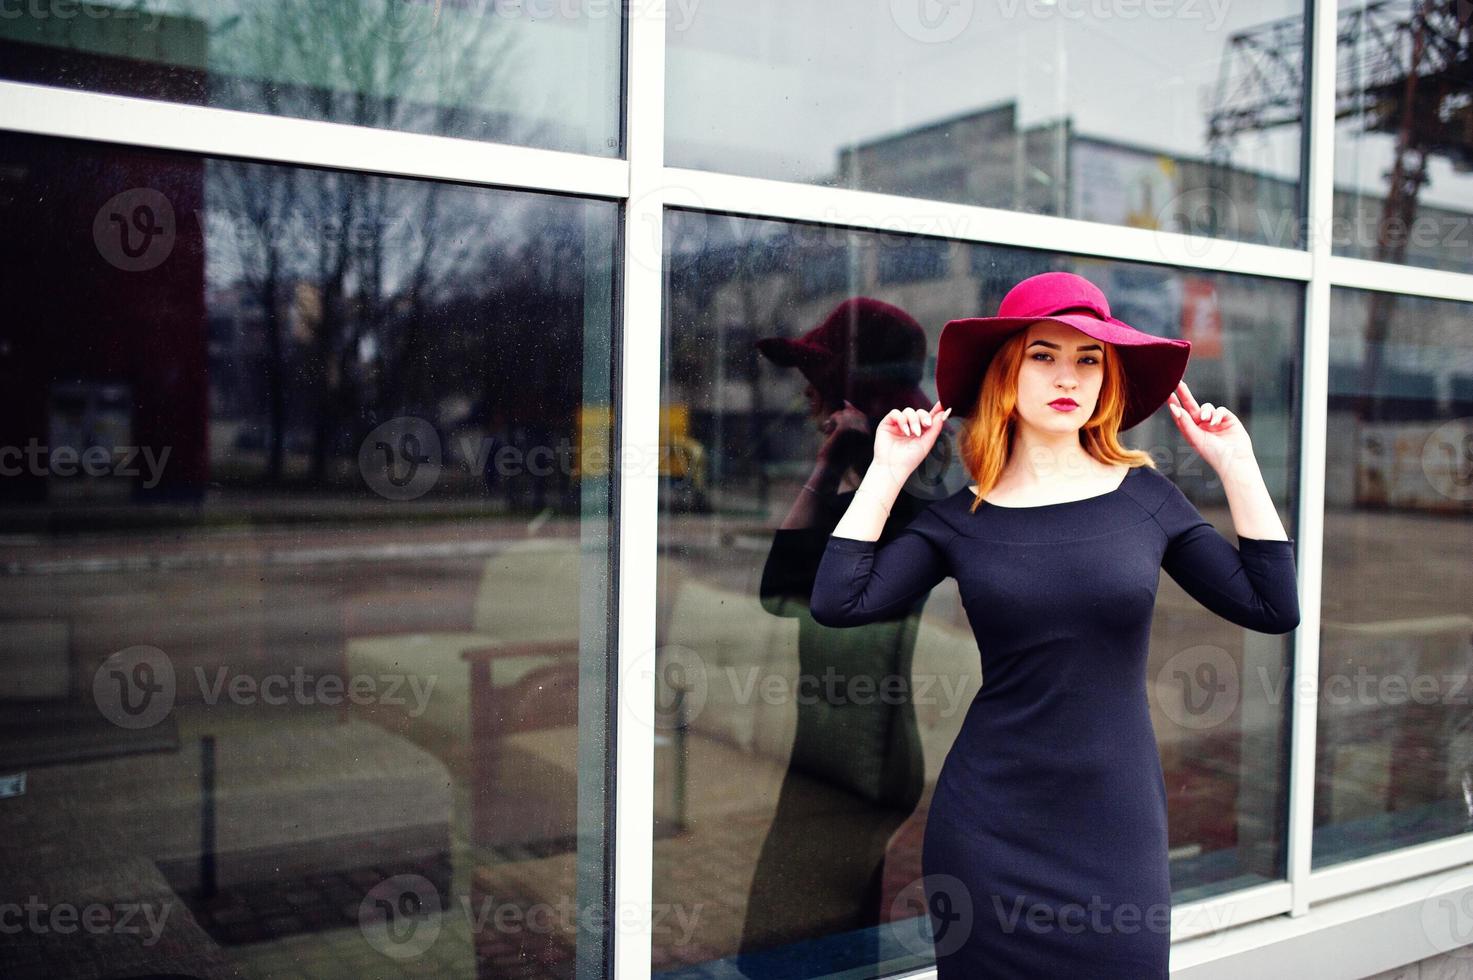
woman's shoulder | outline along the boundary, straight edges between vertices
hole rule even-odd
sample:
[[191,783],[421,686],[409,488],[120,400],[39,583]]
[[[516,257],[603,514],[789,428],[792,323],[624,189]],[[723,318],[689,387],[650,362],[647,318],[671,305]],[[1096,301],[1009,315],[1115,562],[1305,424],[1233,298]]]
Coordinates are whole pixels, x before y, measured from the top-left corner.
[[923,494],[913,494],[902,490],[891,513],[900,519],[895,531],[908,530],[919,532],[937,544],[943,544],[958,532],[958,519],[956,515],[966,494],[964,489],[949,494],[938,492]]
[[1122,489],[1143,509],[1149,514],[1156,514],[1172,497],[1181,495],[1181,491],[1173,480],[1154,466],[1144,464],[1133,468],[1122,485]]

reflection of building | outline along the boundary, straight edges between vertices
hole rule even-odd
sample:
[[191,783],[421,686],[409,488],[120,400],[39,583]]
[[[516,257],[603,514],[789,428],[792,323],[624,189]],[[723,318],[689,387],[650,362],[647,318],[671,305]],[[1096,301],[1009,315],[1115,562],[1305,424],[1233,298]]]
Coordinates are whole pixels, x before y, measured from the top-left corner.
[[[91,183],[82,188],[66,181],[68,152],[47,140],[7,133],[4,217],[11,227],[33,229],[64,224],[76,237],[6,235],[0,249],[10,282],[26,286],[9,291],[10,311],[0,336],[9,355],[0,371],[0,446],[45,445],[59,424],[53,409],[66,392],[122,385],[131,395],[114,406],[112,432],[127,432],[128,445],[95,444],[111,456],[148,453],[164,462],[156,481],[139,474],[128,478],[137,498],[198,500],[207,479],[207,355],[203,244],[198,226],[181,218],[203,205],[204,165],[197,159],[177,158],[168,169],[150,165],[144,189],[125,152],[107,157]],[[49,475],[28,464],[22,473],[0,481],[0,493],[11,499],[45,500]],[[168,262],[170,276],[147,275],[146,270]]]
[[[1300,183],[1296,178],[1249,170],[1080,132],[1069,118],[1017,131],[1017,102],[1007,102],[841,149],[835,175],[843,183],[881,192],[1096,221],[1115,225],[1205,235],[1290,248],[1303,248],[1299,214]],[[1423,233],[1408,237],[1406,262],[1423,267],[1473,270],[1473,251],[1450,247],[1457,240],[1467,241],[1473,212],[1421,204],[1414,219]],[[1346,187],[1337,189],[1332,233],[1338,253],[1367,259],[1374,256],[1377,226],[1386,203],[1384,198]]]

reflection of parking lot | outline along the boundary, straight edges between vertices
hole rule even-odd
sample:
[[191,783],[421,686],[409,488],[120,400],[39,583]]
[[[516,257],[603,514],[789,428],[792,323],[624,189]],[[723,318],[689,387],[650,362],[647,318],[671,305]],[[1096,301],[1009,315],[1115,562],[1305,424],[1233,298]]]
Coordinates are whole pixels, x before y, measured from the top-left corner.
[[[480,521],[387,529],[380,526],[130,535],[10,542],[0,613],[4,622],[60,625],[32,634],[54,646],[52,699],[26,706],[26,738],[7,737],[6,761],[29,771],[27,794],[5,808],[0,863],[20,870],[51,903],[76,901],[66,890],[103,877],[120,900],[161,893],[176,910],[170,948],[191,952],[175,964],[211,976],[233,975],[224,964],[239,964],[247,975],[272,975],[286,960],[316,975],[498,975],[495,959],[543,960],[554,977],[571,953],[572,929],[532,935],[486,930],[462,914],[463,900],[494,893],[499,907],[546,905],[571,889],[577,839],[557,835],[575,819],[577,743],[573,728],[472,729],[472,665],[453,646],[458,637],[482,647],[535,634],[572,633],[572,657],[577,656],[577,588],[545,590],[534,603],[524,591],[533,557],[518,561],[509,550],[528,547],[527,525]],[[399,964],[366,946],[356,910],[370,885],[392,875],[419,875],[454,898],[440,941],[422,957]],[[141,733],[118,728],[88,705],[94,673],[112,652],[141,643],[161,652],[177,684],[166,713]],[[73,965],[127,958],[162,969],[166,953],[73,938],[35,960],[7,962],[6,976],[19,976],[63,956]],[[548,574],[577,576],[576,540],[567,526],[548,523],[537,538]],[[350,623],[379,644],[359,661],[344,661]],[[521,821],[512,829],[495,818],[514,809]],[[424,652],[433,646],[453,655],[433,662]],[[495,757],[497,770],[477,770],[477,760]],[[85,881],[69,870],[79,864],[92,868]],[[137,701],[147,686],[124,692]]]

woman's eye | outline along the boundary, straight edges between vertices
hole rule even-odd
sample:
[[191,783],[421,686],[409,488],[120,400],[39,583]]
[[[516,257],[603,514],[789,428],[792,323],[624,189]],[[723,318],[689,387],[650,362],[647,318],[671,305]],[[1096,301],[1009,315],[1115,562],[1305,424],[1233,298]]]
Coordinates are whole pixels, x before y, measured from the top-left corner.
[[[1098,364],[1098,359],[1091,355],[1087,355],[1081,359],[1083,363]],[[1040,357],[1051,359],[1051,355],[1043,352],[1037,352],[1032,355],[1035,359]]]

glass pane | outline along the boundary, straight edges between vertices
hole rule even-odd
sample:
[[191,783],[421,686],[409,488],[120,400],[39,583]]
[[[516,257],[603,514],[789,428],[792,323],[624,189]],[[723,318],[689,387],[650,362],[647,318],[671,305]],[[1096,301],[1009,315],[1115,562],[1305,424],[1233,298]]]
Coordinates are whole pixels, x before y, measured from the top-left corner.
[[[932,792],[981,682],[984,660],[952,576],[902,617],[860,628],[830,629],[814,622],[806,602],[824,545],[850,499],[873,435],[836,436],[835,457],[856,462],[837,484],[818,472],[827,402],[796,368],[779,367],[753,345],[764,337],[798,337],[857,296],[882,300],[924,326],[899,330],[893,370],[851,365],[848,395],[872,421],[899,404],[933,404],[935,343],[946,320],[995,310],[1010,286],[1034,273],[1067,268],[1102,286],[1116,316],[1146,331],[1194,340],[1188,381],[1199,399],[1228,404],[1244,418],[1273,494],[1292,514],[1303,293],[1298,284],[913,237],[676,211],[667,216],[667,290],[662,397],[671,467],[661,485],[658,690],[663,711],[657,747],[654,846],[656,906],[667,918],[654,934],[654,970],[663,978],[729,975],[782,978],[878,976],[931,962],[932,942],[921,929],[922,845]],[[1284,671],[1291,660],[1286,637],[1249,632],[1207,611],[1163,572],[1156,603],[1146,688],[1168,794],[1170,866],[1175,900],[1184,901],[1284,876],[1286,704],[1242,683],[1226,695],[1180,687],[1210,666],[1221,680]],[[1214,525],[1230,536],[1233,527],[1221,486],[1162,411],[1122,435],[1130,448],[1145,450]],[[888,534],[971,481],[954,451],[955,426],[897,500]]]
[[119,0],[86,4],[77,0],[28,0],[10,5],[0,20],[0,78],[199,105],[608,156],[619,155],[620,5],[494,0]]
[[1335,189],[1332,248],[1339,255],[1473,273],[1473,76],[1468,71],[1470,7],[1465,3],[1424,0],[1342,0],[1340,7],[1336,104]]
[[[615,204],[319,170],[264,165],[9,134],[5,141],[0,277],[12,311],[0,328],[1,525],[0,716],[4,723],[0,852],[6,883],[39,905],[38,920],[0,946],[0,973],[7,977],[103,975],[111,966],[202,976],[500,976],[507,960],[529,963],[527,976],[600,977],[606,934],[580,918],[604,897],[610,495],[607,474]],[[55,929],[70,916],[107,915],[142,903],[157,920],[129,917],[129,928]]]
[[1473,663],[1473,434],[1473,304],[1338,288],[1332,292],[1323,586],[1313,862],[1318,867],[1473,830],[1473,712],[1467,687]]
[[[1303,2],[1272,0],[1249,4],[908,3],[779,5],[725,0],[669,8],[666,156],[676,166],[917,197],[1300,248]],[[900,226],[896,229],[945,235],[946,230]]]

